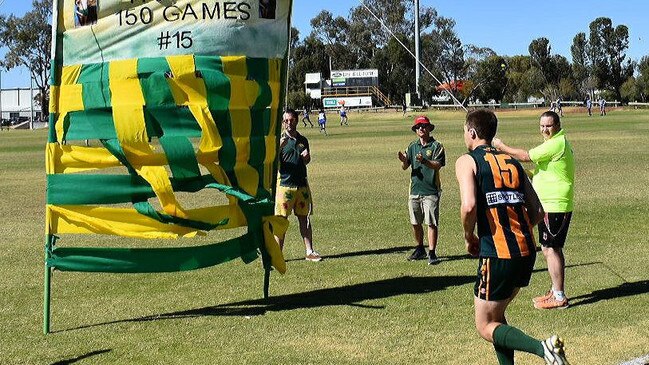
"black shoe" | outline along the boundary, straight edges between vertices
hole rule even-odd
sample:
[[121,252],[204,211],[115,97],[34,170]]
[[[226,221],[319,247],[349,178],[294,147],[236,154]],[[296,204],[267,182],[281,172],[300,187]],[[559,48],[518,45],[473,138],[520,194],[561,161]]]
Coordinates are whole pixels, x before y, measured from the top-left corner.
[[440,263],[441,261],[436,255],[433,251],[430,251],[428,257],[428,265],[435,265]]
[[409,261],[420,260],[422,260],[426,258],[427,256],[426,252],[423,246],[418,246],[408,258]]

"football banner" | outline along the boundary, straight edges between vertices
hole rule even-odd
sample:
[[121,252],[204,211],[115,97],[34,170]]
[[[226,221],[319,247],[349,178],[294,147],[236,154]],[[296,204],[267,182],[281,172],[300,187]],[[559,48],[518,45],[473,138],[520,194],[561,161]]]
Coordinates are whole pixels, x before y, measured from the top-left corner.
[[[49,329],[49,278],[52,270],[98,272],[165,272],[197,269],[240,258],[247,263],[261,255],[267,276],[273,266],[282,274],[287,267],[274,236],[285,234],[287,220],[273,215],[281,111],[285,94],[291,0],[244,0],[240,1],[196,0],[55,0],[53,58],[50,85],[50,130],[46,153],[47,191],[46,222],[46,333]],[[85,236],[91,244],[73,248],[65,245],[65,235],[107,235],[156,240],[142,247],[113,247],[96,242],[98,236]],[[159,239],[202,236],[240,227],[248,227],[242,236],[201,246],[169,246]]]

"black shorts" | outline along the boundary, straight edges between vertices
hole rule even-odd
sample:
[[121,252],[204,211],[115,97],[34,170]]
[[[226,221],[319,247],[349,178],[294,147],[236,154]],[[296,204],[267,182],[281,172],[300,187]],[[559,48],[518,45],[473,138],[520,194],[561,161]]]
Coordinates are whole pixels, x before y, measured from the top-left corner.
[[515,289],[528,286],[530,281],[536,257],[536,253],[534,250],[530,256],[510,259],[505,259],[482,257],[480,258],[477,272],[477,279],[474,288],[474,295],[481,299],[489,301],[497,301],[507,299],[511,297]]
[[559,248],[563,248],[566,240],[567,234],[571,220],[572,212],[565,213],[546,213],[545,217],[538,225],[540,244],[544,247]]

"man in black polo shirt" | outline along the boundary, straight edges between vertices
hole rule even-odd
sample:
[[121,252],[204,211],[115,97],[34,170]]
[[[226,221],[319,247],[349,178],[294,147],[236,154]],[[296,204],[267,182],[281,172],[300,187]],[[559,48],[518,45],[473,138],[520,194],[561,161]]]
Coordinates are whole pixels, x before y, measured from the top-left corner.
[[[405,154],[401,151],[398,152],[398,157],[402,164],[401,169],[405,170],[411,167],[411,179],[409,195],[409,212],[415,240],[417,245],[415,251],[410,255],[409,260],[420,260],[428,257],[429,266],[441,262],[435,253],[438,237],[439,205],[441,190],[439,171],[445,164],[445,151],[443,145],[434,139],[430,134],[435,127],[426,116],[420,116],[415,119],[412,129],[419,138],[410,143]],[[428,226],[428,238],[429,252],[427,257],[423,242],[423,222]]]
[[[298,115],[294,109],[287,109],[283,115],[283,131],[280,139],[280,143],[278,184],[276,194],[275,214],[287,217],[292,211],[297,216],[301,235],[305,245],[306,253],[305,260],[317,262],[322,260],[321,256],[313,249],[312,238],[312,229],[310,218],[312,211],[312,198],[307,179],[307,165],[311,159],[308,140],[297,131]],[[279,246],[283,248],[284,238],[278,238]]]

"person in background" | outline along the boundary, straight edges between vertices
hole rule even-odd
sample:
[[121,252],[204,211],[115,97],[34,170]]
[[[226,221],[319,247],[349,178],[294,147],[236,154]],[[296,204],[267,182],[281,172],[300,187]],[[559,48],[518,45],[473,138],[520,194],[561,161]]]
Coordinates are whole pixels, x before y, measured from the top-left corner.
[[320,133],[323,133],[324,131],[325,136],[327,135],[326,126],[327,119],[326,118],[326,114],[324,110],[325,109],[320,109],[320,111],[318,115],[318,122],[320,129]]
[[[403,170],[411,168],[411,175],[409,193],[409,213],[416,245],[414,252],[408,257],[410,261],[428,258],[428,265],[437,265],[440,261],[436,254],[436,249],[438,240],[439,208],[441,189],[439,171],[445,164],[445,151],[443,145],[432,137],[431,133],[435,127],[426,116],[419,116],[415,120],[411,130],[416,133],[418,138],[409,144],[405,154],[400,150],[397,155]],[[423,224],[428,225],[427,234],[429,251],[427,256],[423,243]]]
[[558,97],[555,103],[556,107],[557,111],[556,109],[557,114],[558,114],[562,117],[563,117],[562,106],[562,101],[561,97]]
[[[307,178],[307,165],[311,160],[308,140],[297,131],[298,115],[294,109],[288,109],[284,112],[282,121],[284,130],[280,138],[280,144],[278,184],[276,194],[275,214],[286,217],[292,212],[297,216],[300,232],[306,249],[305,260],[317,262],[322,260],[320,254],[313,249],[312,228],[310,217],[312,213],[312,197]],[[279,246],[283,249],[284,238],[276,237]]]
[[339,111],[340,117],[340,125],[348,125],[348,120],[347,113],[346,109],[344,105],[342,105]]
[[307,121],[309,123],[311,128],[313,128],[313,125],[311,121],[310,120],[310,112],[308,108],[306,107],[304,107],[303,114],[302,122],[304,125],[305,128],[307,124],[306,125]]
[[493,146],[499,150],[523,162],[531,161],[536,165],[533,174],[533,186],[539,197],[545,211],[545,216],[538,228],[542,251],[546,260],[551,281],[551,288],[544,294],[533,299],[534,307],[538,309],[560,309],[569,307],[569,301],[564,291],[565,277],[565,258],[563,250],[570,224],[574,205],[574,187],[575,165],[573,150],[562,128],[559,115],[553,112],[544,112],[540,118],[540,132],[544,139],[542,144],[528,151],[523,149],[508,146],[499,139],[494,137]]
[[543,218],[543,208],[520,163],[510,155],[498,151],[492,145],[492,140],[496,133],[498,121],[494,113],[483,108],[468,113],[464,127],[464,142],[469,151],[456,160],[456,177],[459,184],[461,203],[461,219],[467,253],[479,257],[477,275],[474,292],[475,325],[480,337],[493,344],[499,365],[514,365],[514,351],[522,351],[534,354],[544,359],[547,365],[568,365],[563,342],[558,336],[554,335],[544,340],[535,339],[509,323],[505,313],[508,306],[522,287],[529,286],[536,255],[536,245],[533,234],[533,226]]

